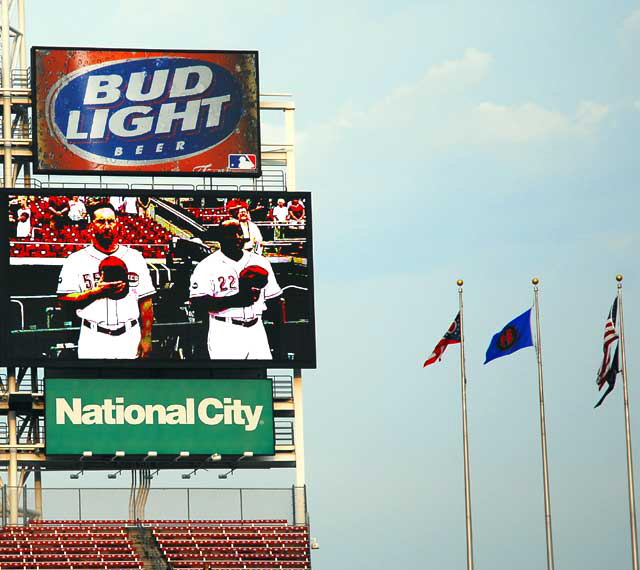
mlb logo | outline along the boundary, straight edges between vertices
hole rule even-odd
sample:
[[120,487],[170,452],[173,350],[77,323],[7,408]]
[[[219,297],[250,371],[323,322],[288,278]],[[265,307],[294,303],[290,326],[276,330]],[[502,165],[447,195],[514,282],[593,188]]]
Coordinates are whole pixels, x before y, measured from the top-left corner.
[[255,154],[230,154],[228,156],[229,164],[228,168],[231,170],[255,170],[257,162]]

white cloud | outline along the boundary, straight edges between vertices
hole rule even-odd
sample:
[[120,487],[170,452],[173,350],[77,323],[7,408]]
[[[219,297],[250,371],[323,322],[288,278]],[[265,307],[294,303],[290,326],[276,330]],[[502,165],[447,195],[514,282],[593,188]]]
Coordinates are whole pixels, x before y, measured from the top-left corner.
[[474,90],[489,74],[493,61],[492,55],[475,48],[468,48],[461,58],[434,65],[413,83],[399,86],[367,107],[356,107],[350,104],[341,109],[331,121],[312,133],[305,133],[300,142],[306,141],[311,136],[333,141],[343,136],[345,129],[374,130],[389,127],[415,131],[421,143],[433,148],[469,145],[481,145],[524,144],[559,137],[570,138],[593,136],[610,112],[608,105],[592,101],[580,101],[573,113],[567,113],[530,101],[508,105],[493,101],[473,101]]
[[389,117],[393,117],[393,124],[397,127],[415,123],[416,119],[423,114],[425,109],[433,109],[435,101],[463,93],[486,77],[493,60],[492,55],[475,48],[468,48],[460,59],[449,60],[432,66],[415,82],[399,86],[370,105],[364,108],[348,103],[328,122],[307,132],[300,133],[298,141],[302,143],[311,138],[321,138],[328,141],[337,138],[343,129],[358,128],[375,128],[380,125],[389,124]]
[[569,127],[569,121],[562,113],[551,111],[535,103],[526,103],[519,105],[507,106],[489,102],[483,102],[473,107],[467,117],[469,124],[467,135],[479,142],[507,142],[522,143],[541,138],[566,131]]
[[626,31],[633,32],[640,31],[640,8],[638,8],[630,14],[625,20],[623,26]]
[[578,105],[576,120],[576,127],[581,131],[587,134],[593,133],[609,114],[610,109],[608,105],[590,101],[583,101]]
[[418,103],[422,103],[421,97],[431,97],[447,95],[463,92],[484,79],[487,75],[493,59],[492,55],[475,48],[468,48],[461,59],[447,61],[430,67],[423,76],[411,84],[399,86],[388,95],[377,102],[371,108],[376,112],[383,113],[389,111],[397,111],[400,103],[403,109],[412,100]]
[[436,64],[429,69],[420,83],[431,88],[442,86],[449,88],[456,85],[473,83],[484,79],[493,60],[492,55],[475,48],[467,48],[462,59],[447,61],[441,64]]
[[579,103],[573,116],[549,109],[532,102],[515,105],[502,105],[491,102],[482,102],[460,116],[460,122],[466,123],[466,127],[454,130],[451,143],[495,144],[506,143],[521,144],[558,137],[583,136],[593,134],[609,112],[608,106],[590,101],[584,101]]

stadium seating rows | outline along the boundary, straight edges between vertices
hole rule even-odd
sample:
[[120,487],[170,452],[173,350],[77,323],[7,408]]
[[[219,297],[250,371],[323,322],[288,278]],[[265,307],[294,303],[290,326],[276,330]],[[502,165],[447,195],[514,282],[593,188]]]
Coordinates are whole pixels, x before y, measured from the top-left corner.
[[228,212],[224,208],[220,207],[221,208],[185,208],[198,222],[205,224],[217,224],[230,217]]
[[[13,257],[66,257],[71,253],[80,249],[86,246],[88,242],[66,243],[48,243],[38,242],[34,243],[13,241],[11,240],[10,255]],[[168,249],[168,245],[134,244],[128,244],[139,251],[147,258],[160,258],[166,256]]]
[[308,530],[306,526],[288,524],[286,520],[272,519],[245,521],[223,520],[186,521],[182,520],[161,520],[145,521],[138,527],[134,521],[124,520],[82,521],[72,520],[33,521],[27,526],[13,526],[0,529],[0,570],[6,568],[14,570],[65,569],[109,569],[136,570],[144,568],[144,560],[138,555],[127,530],[133,528],[150,528],[158,548],[171,567],[176,570],[223,568],[227,570],[241,570],[265,568],[273,570],[304,570],[310,568]]
[[[46,206],[40,198],[33,203],[33,230],[31,238],[12,239],[10,255],[16,257],[64,257],[88,244],[91,240],[87,229],[82,229],[76,225],[68,225],[58,228],[48,225],[46,214]],[[171,233],[166,230],[152,219],[131,215],[119,215],[120,223],[120,242],[132,246],[142,252],[143,256],[149,258],[156,258],[165,257],[168,251],[168,244],[172,237]]]

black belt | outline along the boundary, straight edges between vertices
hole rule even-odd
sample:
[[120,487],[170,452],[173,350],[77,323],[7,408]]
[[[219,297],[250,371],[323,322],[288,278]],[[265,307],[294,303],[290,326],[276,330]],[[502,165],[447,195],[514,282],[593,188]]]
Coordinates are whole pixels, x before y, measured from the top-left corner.
[[129,329],[134,327],[139,323],[138,319],[133,319],[127,323],[115,329],[110,329],[93,322],[85,320],[82,321],[82,325],[92,330],[113,336],[119,336],[125,333]]
[[229,322],[233,324],[245,327],[251,327],[255,325],[259,320],[257,317],[251,320],[245,320],[233,318],[214,316],[214,319],[223,322]]

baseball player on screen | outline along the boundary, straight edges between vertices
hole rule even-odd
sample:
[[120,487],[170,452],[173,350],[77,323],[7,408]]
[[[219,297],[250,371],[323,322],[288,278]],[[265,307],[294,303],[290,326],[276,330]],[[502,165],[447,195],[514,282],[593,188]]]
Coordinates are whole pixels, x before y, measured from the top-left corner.
[[270,263],[266,258],[243,249],[246,240],[238,220],[226,220],[218,229],[219,250],[208,256],[197,265],[191,277],[190,286],[191,302],[197,312],[207,312],[209,316],[208,347],[210,359],[251,359],[270,360],[272,357],[266,333],[262,321],[262,314],[266,307],[266,301],[281,295],[281,290]]
[[108,203],[100,203],[95,207],[90,225],[92,244],[69,255],[64,261],[58,282],[57,294],[60,301],[73,307],[81,321],[78,351],[79,359],[131,359],[148,357],[152,347],[151,336],[153,321],[153,307],[151,297],[155,292],[147,265],[141,253],[127,246],[119,244],[119,233],[118,222],[114,208]]

